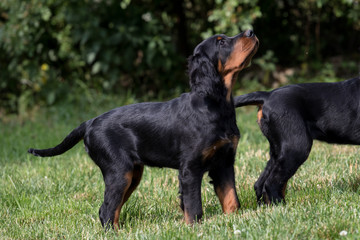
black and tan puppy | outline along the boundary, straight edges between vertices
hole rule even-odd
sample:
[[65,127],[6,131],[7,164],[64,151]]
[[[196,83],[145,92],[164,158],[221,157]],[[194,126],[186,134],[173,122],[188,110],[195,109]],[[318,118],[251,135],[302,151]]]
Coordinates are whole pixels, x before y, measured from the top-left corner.
[[270,145],[270,159],[254,186],[259,204],[262,201],[266,203],[277,203],[285,200],[285,191],[287,182],[295,173],[302,163],[308,158],[312,145],[314,139],[330,143],[345,144],[351,144],[356,145],[360,144],[360,78],[356,78],[335,83],[318,83],[298,84],[282,87],[269,92],[255,92],[236,97],[234,99],[235,106],[238,107],[249,105],[258,105],[258,123],[262,132],[268,140]]
[[119,107],[83,123],[75,129],[57,147],[41,150],[29,149],[29,153],[42,157],[59,155],[68,150],[83,139],[86,150],[93,160],[101,169],[105,183],[104,201],[99,212],[101,222],[103,226],[109,223],[117,228],[121,208],[128,199],[139,183],[143,172],[144,165],[179,169],[179,178],[181,207],[184,212],[186,223],[192,223],[202,217],[201,186],[203,175],[207,170],[212,179],[215,190],[225,213],[234,212],[240,207],[235,188],[233,164],[239,136],[239,132],[236,125],[235,112],[231,91],[238,72],[248,65],[258,46],[258,40],[251,29],[232,37],[228,37],[224,35],[215,35],[205,40],[196,47],[188,62],[191,91],[167,102],[151,103],[142,103]]

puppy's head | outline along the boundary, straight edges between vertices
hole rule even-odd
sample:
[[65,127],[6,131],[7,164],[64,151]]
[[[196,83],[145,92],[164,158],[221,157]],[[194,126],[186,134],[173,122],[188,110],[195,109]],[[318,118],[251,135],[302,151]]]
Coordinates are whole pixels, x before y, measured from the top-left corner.
[[191,73],[202,73],[203,80],[206,81],[206,75],[211,78],[215,76],[220,77],[227,90],[227,99],[230,99],[232,87],[239,71],[248,66],[259,45],[259,41],[252,30],[247,30],[233,37],[229,37],[225,35],[215,35],[203,41],[196,47],[193,54],[189,59],[189,63],[190,83],[193,87],[194,84],[200,85],[202,81],[199,77],[196,81]]

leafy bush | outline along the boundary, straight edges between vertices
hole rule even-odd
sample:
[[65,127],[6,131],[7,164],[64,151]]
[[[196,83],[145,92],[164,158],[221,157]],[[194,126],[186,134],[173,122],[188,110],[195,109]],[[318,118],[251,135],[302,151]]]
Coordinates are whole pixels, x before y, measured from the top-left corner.
[[[120,5],[117,1],[58,1],[32,0],[28,1],[13,0],[2,2],[0,6],[5,20],[1,28],[1,56],[6,56],[1,59],[1,80],[0,90],[2,94],[2,106],[13,111],[20,108],[22,104],[28,105],[39,101],[50,105],[67,95],[75,94],[79,96],[79,89],[89,88],[101,91],[118,93],[127,88],[135,89],[139,92],[146,93],[175,86],[184,80],[184,72],[185,60],[176,54],[172,40],[170,30],[174,20],[164,12],[158,15],[152,13],[142,4],[129,4],[129,1],[122,1]],[[80,94],[79,98],[84,97]]]
[[[258,81],[261,85],[269,86],[278,79],[273,77],[275,72],[285,68],[298,68],[302,77],[307,78],[322,74],[321,69],[326,62],[332,62],[335,78],[358,73],[359,52],[360,32],[360,5],[358,0],[306,0],[302,1],[214,0],[176,0],[172,1],[152,0],[60,0],[1,0],[0,5],[0,112],[22,112],[35,105],[52,105],[62,101],[96,101],[96,94],[107,93],[122,95],[130,93],[151,98],[158,98],[171,96],[187,89],[186,58],[202,39],[216,33],[234,35],[247,28],[253,28],[260,40],[260,48],[254,60],[254,71],[246,81]],[[342,58],[341,63],[333,63],[332,58]]]

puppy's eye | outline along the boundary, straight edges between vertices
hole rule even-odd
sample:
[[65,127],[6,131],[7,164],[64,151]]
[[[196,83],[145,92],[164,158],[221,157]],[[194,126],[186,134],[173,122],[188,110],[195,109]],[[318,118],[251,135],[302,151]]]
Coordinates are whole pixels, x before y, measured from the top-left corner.
[[225,41],[224,41],[223,37],[219,36],[217,38],[217,42],[220,46],[224,45]]

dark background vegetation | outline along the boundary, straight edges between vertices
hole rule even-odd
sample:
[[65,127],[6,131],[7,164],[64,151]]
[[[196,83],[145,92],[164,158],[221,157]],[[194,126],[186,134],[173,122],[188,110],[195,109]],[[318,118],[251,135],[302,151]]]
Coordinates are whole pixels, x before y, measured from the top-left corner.
[[20,0],[1,0],[0,5],[0,117],[9,114],[20,114],[40,106],[55,106],[59,103],[80,104],[91,104],[103,95],[130,96],[138,100],[166,99],[188,90],[188,80],[186,74],[186,59],[198,43],[208,36],[219,33],[234,35],[240,31],[250,28],[254,30],[260,40],[260,48],[254,59],[251,67],[242,72],[237,88],[245,92],[260,89],[271,88],[290,83],[313,81],[335,81],[359,75],[360,35],[360,0],[276,0],[270,1],[248,0],[175,0],[171,1],[155,0]]

